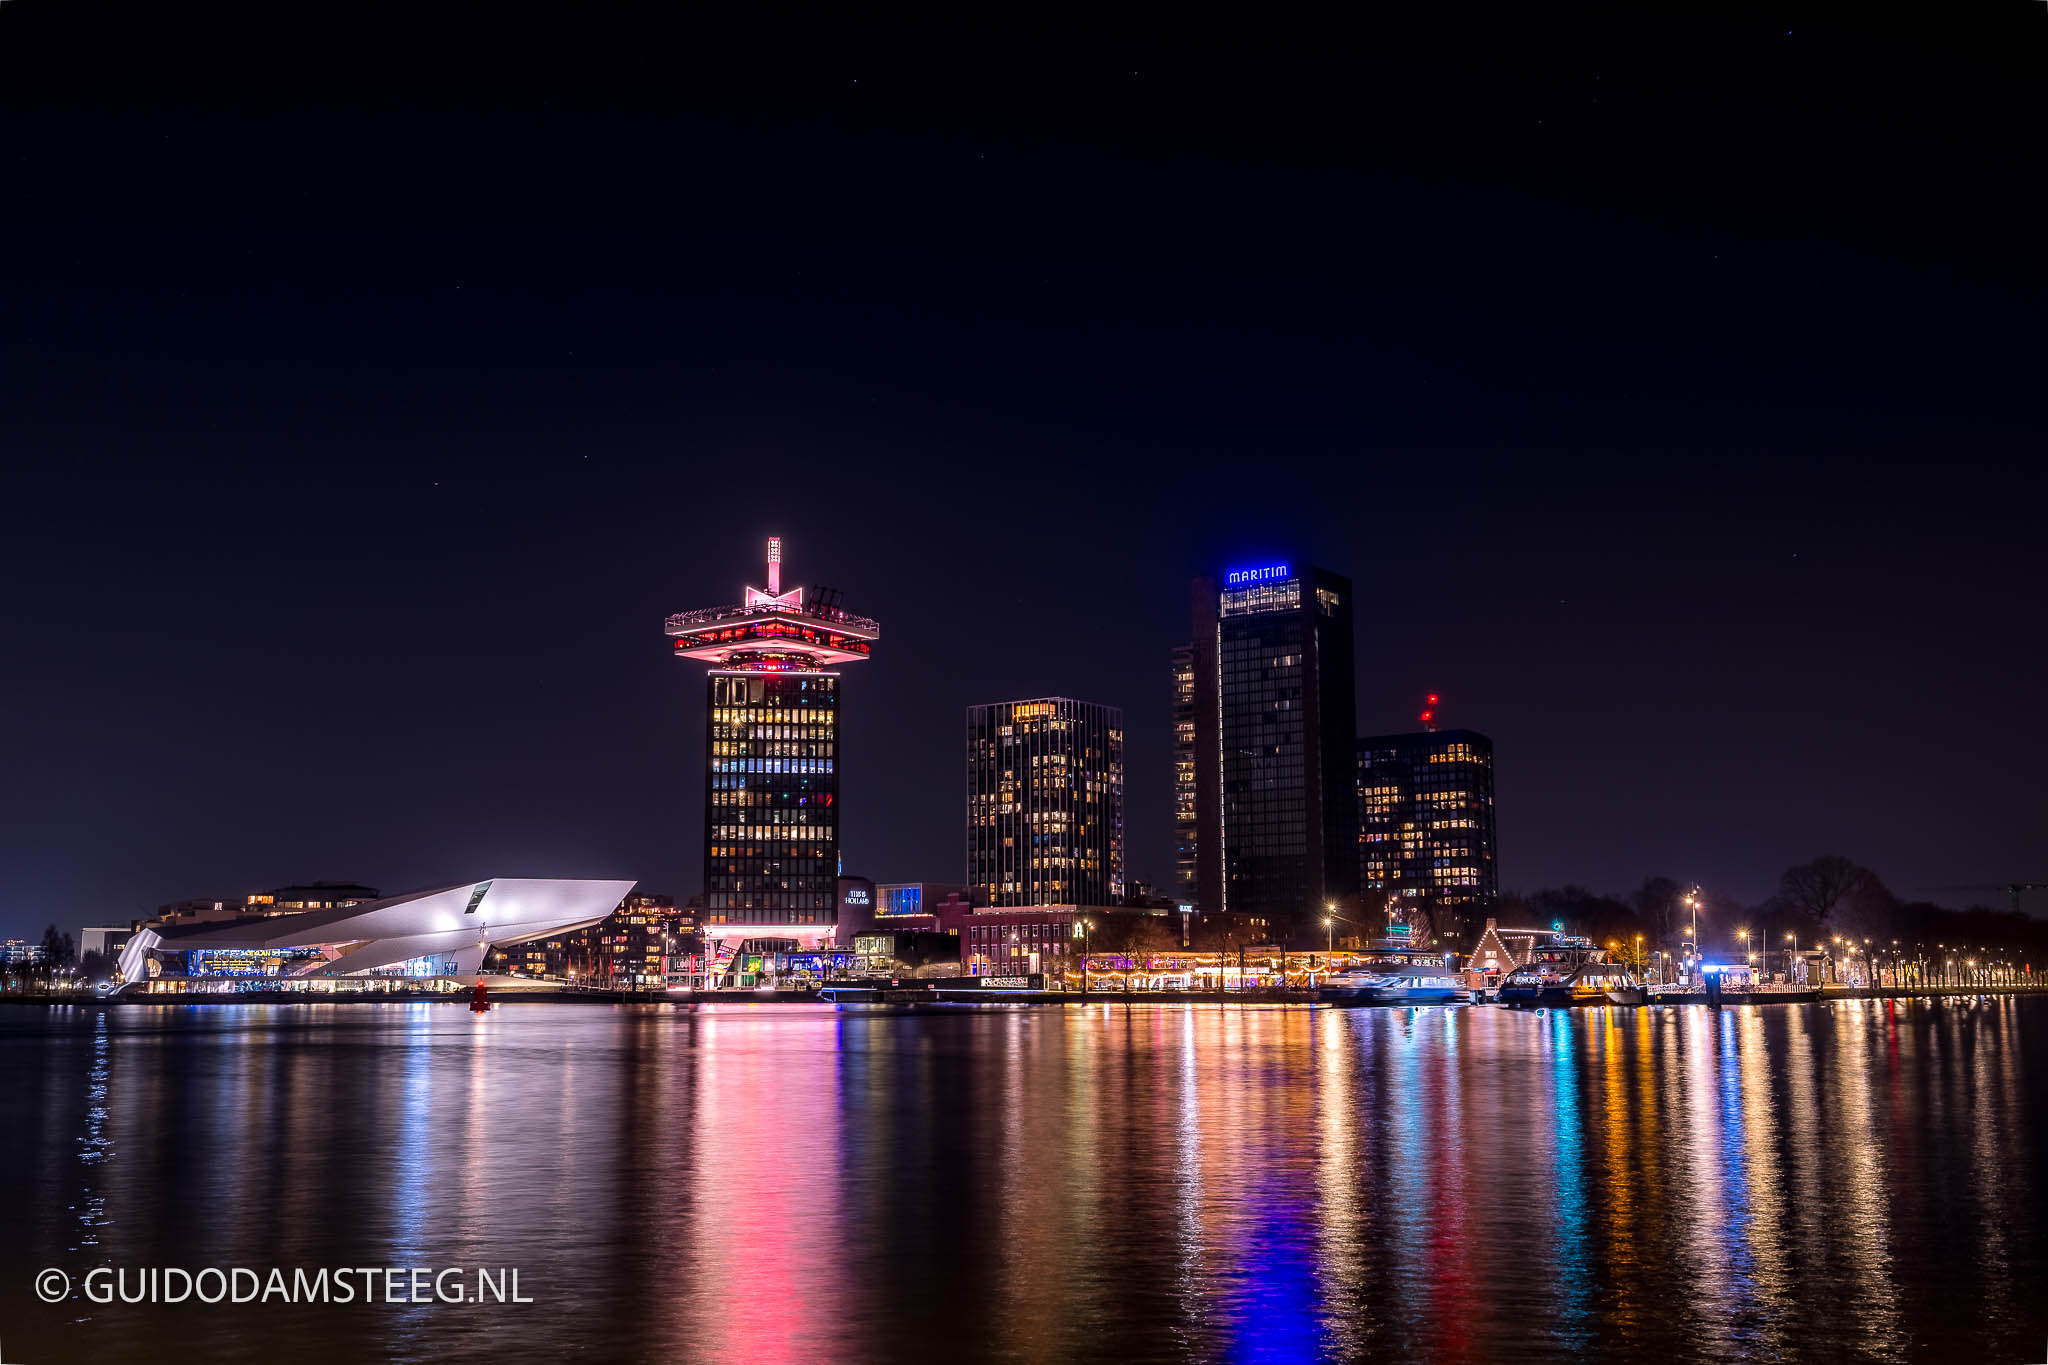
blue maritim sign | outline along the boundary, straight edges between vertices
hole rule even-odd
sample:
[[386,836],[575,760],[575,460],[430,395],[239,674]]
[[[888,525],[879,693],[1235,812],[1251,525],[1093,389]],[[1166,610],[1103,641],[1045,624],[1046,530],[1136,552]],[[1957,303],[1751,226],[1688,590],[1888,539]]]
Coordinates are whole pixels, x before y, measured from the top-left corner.
[[1229,570],[1226,575],[1226,587],[1241,587],[1267,582],[1280,581],[1291,577],[1291,565],[1280,563],[1252,568]]

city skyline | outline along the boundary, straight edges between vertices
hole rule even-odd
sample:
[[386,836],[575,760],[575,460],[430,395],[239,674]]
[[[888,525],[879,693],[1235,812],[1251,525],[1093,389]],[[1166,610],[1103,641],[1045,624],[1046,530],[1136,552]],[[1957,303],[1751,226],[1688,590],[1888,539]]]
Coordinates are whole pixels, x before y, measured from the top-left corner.
[[2030,1360],[2048,1331],[2048,1125],[2048,689],[2042,94],[2048,8],[1775,6],[963,7],[916,15],[857,5],[115,6],[0,0],[0,510],[0,1168],[16,1174],[0,1261],[5,1360],[837,1361],[1661,1361]]
[[[1823,849],[1837,852],[1826,835],[1807,835],[1805,826],[1786,826],[1778,853],[1746,857],[1747,872],[1712,871],[1700,876],[1667,855],[1644,858],[1639,872],[1609,859],[1603,872],[1600,846],[1594,840],[1554,852],[1547,858],[1522,858],[1519,850],[1532,825],[1541,827],[1541,809],[1549,797],[1544,787],[1518,779],[1517,768],[1526,759],[1534,765],[1557,761],[1555,749],[1547,755],[1539,729],[1530,748],[1521,733],[1511,732],[1510,756],[1500,773],[1501,803],[1510,812],[1501,834],[1502,889],[1523,891],[1577,881],[1605,891],[1622,892],[1652,872],[1676,871],[1746,900],[1759,900],[1769,893],[1782,866],[1807,859]],[[1126,800],[1132,852],[1127,861],[1128,873],[1163,892],[1172,885],[1173,863],[1171,805],[1171,702],[1160,685],[1158,661],[1173,654],[1175,627],[1185,634],[1185,623],[1174,621],[1170,606],[1186,607],[1186,581],[1159,583],[1155,595],[1169,605],[1154,631],[1153,667],[1145,677],[1140,659],[1124,660],[1134,681],[1128,712],[1139,718],[1128,724]],[[870,726],[854,732],[856,763],[863,741],[875,744],[865,765],[873,782],[881,783],[885,753],[895,753],[899,763],[924,751],[928,756],[911,772],[940,786],[941,794],[931,807],[928,827],[906,827],[900,819],[881,822],[896,825],[897,841],[879,841],[874,830],[862,833],[863,845],[877,853],[849,855],[846,871],[885,880],[953,881],[957,878],[959,816],[956,797],[946,797],[943,788],[957,789],[958,758],[951,727],[934,721],[896,736],[880,735]],[[185,885],[169,873],[141,882],[133,904],[110,906],[99,900],[77,912],[34,906],[14,918],[10,936],[33,935],[53,917],[61,923],[121,920],[187,894],[224,894],[233,890],[233,870],[210,858],[211,873],[196,885]],[[373,867],[363,876],[362,855],[325,854],[315,850],[302,855],[250,850],[243,854],[248,866],[270,869],[274,875],[248,874],[249,891],[304,875],[353,876],[387,886],[405,887],[413,884],[403,876],[385,876]],[[652,758],[691,771],[703,760],[701,728],[694,744],[684,719],[697,705],[677,696],[672,669],[646,680],[662,692],[659,702],[668,712],[669,733],[661,738],[667,752],[630,754],[623,749],[611,760],[621,766]],[[1529,703],[1515,700],[1498,681],[1475,700],[1448,688],[1443,691],[1446,722],[1488,730],[1498,742],[1504,727],[1492,719],[1499,714],[1529,716]],[[1361,656],[1360,731],[1412,729],[1413,689],[1373,684],[1367,662]],[[671,852],[644,859],[653,870],[638,878],[643,886],[688,896],[701,885],[686,859]],[[1080,659],[1059,663],[1041,662],[1031,676],[1049,684],[1031,696],[1084,691],[1073,678],[1102,675]],[[1849,855],[1882,871],[1895,886],[1916,893],[1922,883],[1916,876],[1900,874],[1883,850],[1860,850]],[[669,838],[703,818],[695,802],[671,802],[662,808]],[[889,678],[887,659],[868,666],[878,677],[855,681],[855,696],[872,691],[876,708],[884,706],[881,680]],[[574,842],[590,833],[582,815],[538,833]],[[735,538],[726,561],[758,559],[762,537]],[[1994,890],[1977,895],[1930,895],[1926,898],[1955,904],[2003,902]],[[1058,593],[1049,600],[1030,604],[1049,630],[1057,624]],[[440,862],[430,853],[384,861],[432,870]],[[714,585],[723,565],[707,564],[689,577]],[[1958,877],[1927,876],[1926,882],[1947,885],[1978,880],[1968,873]],[[798,531],[807,555],[828,552]],[[962,696],[988,695],[988,688],[962,683]],[[902,601],[901,607],[914,612],[929,592]],[[917,630],[904,646],[915,652],[924,641]],[[614,869],[601,866],[589,869],[565,868],[569,872],[607,873]],[[779,518],[768,524],[787,530],[794,518]],[[661,599],[673,603],[676,591],[663,589]],[[636,624],[646,647],[645,618]],[[639,866],[618,869],[625,875],[639,874]],[[1204,554],[1196,567],[1206,567],[1213,557]],[[2002,879],[1991,873],[1982,878],[1987,884]],[[432,883],[431,871],[419,883]]]

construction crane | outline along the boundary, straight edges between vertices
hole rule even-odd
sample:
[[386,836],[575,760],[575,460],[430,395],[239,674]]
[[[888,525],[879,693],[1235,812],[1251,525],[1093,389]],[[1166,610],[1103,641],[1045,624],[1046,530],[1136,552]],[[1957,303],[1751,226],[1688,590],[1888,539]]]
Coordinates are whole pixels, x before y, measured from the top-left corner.
[[1987,891],[2001,891],[2009,896],[2013,913],[2021,913],[2020,898],[2024,892],[2048,889],[2048,882],[2011,882],[2000,884],[1975,884],[1919,888],[1919,890],[1932,892]]

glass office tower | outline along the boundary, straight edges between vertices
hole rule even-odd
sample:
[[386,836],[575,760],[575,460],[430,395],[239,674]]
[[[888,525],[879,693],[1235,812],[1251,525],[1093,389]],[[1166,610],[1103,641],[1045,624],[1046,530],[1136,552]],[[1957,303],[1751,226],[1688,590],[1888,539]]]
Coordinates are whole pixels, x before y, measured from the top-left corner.
[[977,902],[992,907],[1122,904],[1125,892],[1123,806],[1124,731],[1121,709],[1058,697],[969,706],[966,725],[967,886]]
[[1197,891],[1202,910],[1258,915],[1296,935],[1317,929],[1332,904],[1355,916],[1358,873],[1352,591],[1349,579],[1322,569],[1271,563],[1230,570],[1195,584]]
[[742,603],[673,615],[665,624],[675,656],[709,662],[704,840],[705,894],[702,928],[708,939],[792,938],[807,946],[831,937],[836,920],[839,861],[839,666],[869,658],[879,625],[841,609],[830,589],[781,591],[779,538],[769,540],[768,588],[747,588]]

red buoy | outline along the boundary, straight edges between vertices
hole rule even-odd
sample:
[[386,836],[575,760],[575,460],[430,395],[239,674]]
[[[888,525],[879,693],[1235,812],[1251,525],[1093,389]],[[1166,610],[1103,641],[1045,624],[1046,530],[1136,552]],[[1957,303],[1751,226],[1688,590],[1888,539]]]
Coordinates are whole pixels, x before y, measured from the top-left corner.
[[490,1008],[485,984],[481,978],[477,982],[470,1006],[471,1011],[479,1013],[487,1012]]

